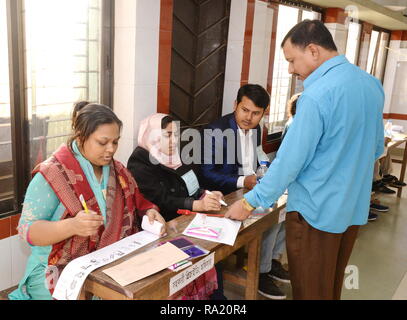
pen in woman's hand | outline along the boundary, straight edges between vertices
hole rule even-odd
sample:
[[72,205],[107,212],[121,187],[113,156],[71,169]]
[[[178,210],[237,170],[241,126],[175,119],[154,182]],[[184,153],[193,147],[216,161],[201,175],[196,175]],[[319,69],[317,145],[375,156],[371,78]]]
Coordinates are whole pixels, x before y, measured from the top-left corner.
[[[219,201],[221,205],[227,206],[226,202],[221,199],[219,200],[217,201]],[[213,193],[211,191],[205,190],[205,193],[209,195],[212,195]]]

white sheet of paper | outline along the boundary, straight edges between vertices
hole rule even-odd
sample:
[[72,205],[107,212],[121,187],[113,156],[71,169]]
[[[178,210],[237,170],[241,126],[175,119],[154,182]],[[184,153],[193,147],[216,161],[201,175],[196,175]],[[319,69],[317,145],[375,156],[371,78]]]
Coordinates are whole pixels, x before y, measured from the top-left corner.
[[122,286],[125,286],[162,270],[182,260],[189,258],[189,255],[185,253],[180,249],[168,242],[160,246],[146,252],[141,253],[124,262],[102,271]]
[[[184,231],[183,234],[189,236],[210,241],[222,243],[227,244],[233,246],[241,225],[241,221],[236,221],[226,218],[213,217],[207,216],[203,214],[197,214],[191,222]],[[220,236],[216,239],[207,237],[200,235],[194,235],[186,234],[191,225],[202,226],[214,227],[221,228]]]
[[155,222],[151,225],[147,216],[148,215],[144,215],[142,219],[142,223],[141,225],[142,229],[150,232],[156,235],[160,235],[161,229],[163,225],[163,224],[155,220],[153,221]]
[[96,251],[73,260],[65,267],[58,280],[52,297],[58,300],[77,300],[83,284],[89,274],[96,269],[116,260],[158,239],[158,236],[146,231],[142,231],[137,233]]

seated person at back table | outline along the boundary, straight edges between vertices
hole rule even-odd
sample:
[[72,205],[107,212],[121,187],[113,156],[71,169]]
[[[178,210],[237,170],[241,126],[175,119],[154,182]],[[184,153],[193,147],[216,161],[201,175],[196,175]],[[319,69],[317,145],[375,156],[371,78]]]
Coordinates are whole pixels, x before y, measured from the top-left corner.
[[[168,115],[157,113],[145,119],[141,123],[138,138],[138,145],[129,158],[127,166],[137,181],[141,191],[146,198],[158,206],[166,221],[176,218],[178,209],[186,209],[199,212],[212,211],[219,211],[221,207],[219,200],[223,197],[222,193],[215,191],[211,194],[206,194],[205,190],[201,188],[192,166],[183,164],[179,155],[178,142],[179,131],[174,119]],[[216,287],[216,271],[212,269],[203,275],[207,280],[195,283],[196,287],[200,282],[201,286],[196,288],[196,293],[192,299],[210,299],[224,298],[222,291],[222,282],[218,274],[218,283],[219,289],[212,293]],[[188,285],[187,290],[191,291]]]

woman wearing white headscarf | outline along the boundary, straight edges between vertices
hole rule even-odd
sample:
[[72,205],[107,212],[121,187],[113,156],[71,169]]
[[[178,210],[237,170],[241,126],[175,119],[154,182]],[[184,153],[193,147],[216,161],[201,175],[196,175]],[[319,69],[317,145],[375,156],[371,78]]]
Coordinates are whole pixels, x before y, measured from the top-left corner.
[[[183,164],[179,155],[178,140],[179,130],[173,118],[165,114],[157,113],[145,119],[141,123],[138,138],[138,146],[129,158],[127,166],[137,182],[139,187],[145,198],[158,206],[161,214],[166,221],[176,218],[178,209],[185,209],[199,212],[212,211],[218,211],[221,207],[219,201],[223,196],[221,192],[215,191],[211,194],[206,194],[204,190],[200,188],[199,183],[192,166]],[[213,268],[183,289],[181,299],[225,299],[223,292],[223,281],[220,273]]]
[[211,211],[218,211],[221,207],[219,201],[222,197],[221,192],[214,191],[212,195],[205,194],[205,190],[201,189],[196,175],[192,166],[183,164],[179,155],[178,141],[179,131],[173,118],[165,114],[157,113],[143,120],[140,127],[138,138],[138,146],[129,158],[127,166],[133,175],[145,197],[160,208],[162,216],[168,221],[178,216],[177,209],[186,209],[200,212]]

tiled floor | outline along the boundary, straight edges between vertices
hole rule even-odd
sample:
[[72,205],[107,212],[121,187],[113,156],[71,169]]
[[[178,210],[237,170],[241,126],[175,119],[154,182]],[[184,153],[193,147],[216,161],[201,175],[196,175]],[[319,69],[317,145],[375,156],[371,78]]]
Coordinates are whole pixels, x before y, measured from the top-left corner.
[[[402,299],[407,299],[407,253],[406,249],[407,237],[407,187],[404,188],[400,199],[393,195],[379,195],[378,197],[383,204],[390,207],[389,213],[380,213],[377,220],[369,223],[361,228],[357,239],[348,265],[352,268],[345,276],[344,286],[342,292],[342,299],[351,300],[368,300],[377,299],[381,300]],[[229,283],[225,283],[225,295],[230,299],[236,299],[240,300],[244,299],[244,288]],[[286,293],[287,299],[291,299],[291,290],[290,285],[281,285],[281,289]],[[394,164],[394,175],[399,176],[400,169],[400,165]],[[258,299],[266,299],[259,295]],[[351,281],[358,278],[357,282]]]

